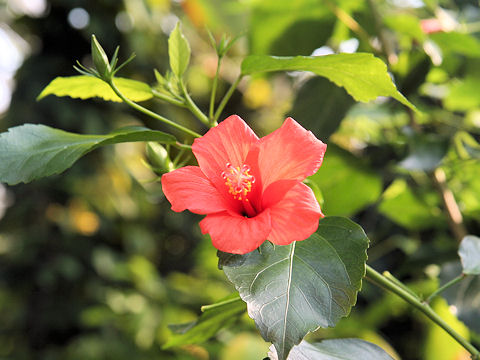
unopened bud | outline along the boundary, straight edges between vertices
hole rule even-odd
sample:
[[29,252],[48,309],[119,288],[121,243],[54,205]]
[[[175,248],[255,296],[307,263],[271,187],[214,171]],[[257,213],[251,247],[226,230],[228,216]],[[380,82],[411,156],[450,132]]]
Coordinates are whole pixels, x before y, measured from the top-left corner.
[[102,79],[107,79],[110,74],[111,70],[107,55],[94,35],[92,35],[91,44],[91,48],[92,56],[95,67]]
[[151,165],[156,172],[163,174],[174,170],[173,164],[166,149],[161,145],[155,142],[147,142],[146,147],[146,151],[147,157]]

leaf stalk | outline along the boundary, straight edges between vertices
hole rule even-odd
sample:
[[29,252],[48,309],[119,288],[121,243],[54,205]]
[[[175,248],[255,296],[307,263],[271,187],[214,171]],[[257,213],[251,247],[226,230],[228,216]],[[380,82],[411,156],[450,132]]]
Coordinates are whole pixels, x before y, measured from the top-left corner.
[[226,94],[224,96],[215,113],[214,118],[214,123],[217,123],[220,116],[224,108],[230,99],[238,85],[244,76],[241,73],[235,81],[230,87]]

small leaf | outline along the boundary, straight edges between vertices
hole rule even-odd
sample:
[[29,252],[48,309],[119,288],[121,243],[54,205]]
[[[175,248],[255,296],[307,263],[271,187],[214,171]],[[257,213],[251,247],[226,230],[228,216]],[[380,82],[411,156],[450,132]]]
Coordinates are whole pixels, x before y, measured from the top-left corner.
[[[381,360],[393,360],[393,358],[380,347],[372,343],[359,339],[334,339],[324,340],[318,343],[311,344],[304,340],[298,345],[293,348],[287,360],[337,360],[358,359]],[[272,344],[269,354],[270,360],[279,360],[274,347]]]
[[[47,96],[52,94],[58,96],[69,96],[73,98],[88,99],[88,98],[99,97],[108,101],[123,102],[113,91],[108,84],[96,77],[81,75],[82,76],[60,77],[55,78],[40,94],[36,100],[40,100]],[[153,97],[151,90],[149,85],[139,81],[123,78],[119,78],[115,77],[113,81],[122,93],[130,100],[138,102],[147,100]]]
[[289,57],[279,57],[263,55],[250,55],[243,60],[241,67],[243,75],[249,75],[259,72],[282,71],[310,71],[320,76],[325,77],[339,86],[344,87],[349,94],[356,100],[366,102],[376,99],[379,96],[390,96],[414,110],[417,110],[415,106],[408,101],[396,88],[391,79],[388,73],[386,65],[379,59],[370,54],[364,53],[356,53],[352,54],[338,54],[314,57],[303,56]]
[[191,52],[189,44],[182,32],[180,22],[177,23],[168,40],[168,47],[170,66],[173,72],[176,76],[180,78],[184,73],[188,66],[190,60],[190,56]]
[[119,129],[107,135],[83,135],[72,133],[42,125],[27,124],[11,128],[7,132],[0,134],[0,181],[12,185],[21,182],[26,183],[39,178],[63,172],[82,156],[100,146],[125,142],[148,141],[157,141],[163,143],[175,143],[175,136],[141,127],[130,127]]
[[171,337],[163,347],[165,349],[176,346],[188,344],[198,344],[207,340],[216,334],[221,328],[225,327],[230,323],[234,321],[245,312],[246,308],[245,303],[238,297],[238,293],[226,299],[215,304],[201,308],[203,312],[199,318],[194,322],[182,325],[177,325],[169,326],[176,334]]
[[356,295],[361,287],[361,281],[365,272],[366,250],[368,246],[368,239],[360,226],[345,218],[335,217],[328,217],[321,220],[317,232],[308,239],[285,246],[274,246],[266,241],[258,250],[244,255],[221,259],[224,272],[239,292],[241,297],[247,304],[248,314],[255,322],[263,338],[273,343],[281,360],[285,360],[291,348],[299,343],[307,333],[321,327],[334,326],[342,316],[348,315],[352,306],[356,303]]
[[471,275],[480,275],[480,237],[469,235],[464,237],[460,245],[459,250],[459,256],[460,256],[463,268],[463,273]]

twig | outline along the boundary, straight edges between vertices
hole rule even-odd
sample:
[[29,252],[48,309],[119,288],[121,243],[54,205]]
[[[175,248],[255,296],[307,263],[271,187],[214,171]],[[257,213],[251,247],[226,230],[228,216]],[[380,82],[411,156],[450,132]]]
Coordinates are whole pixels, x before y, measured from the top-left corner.
[[425,302],[421,302],[418,297],[414,295],[410,292],[405,290],[397,284],[379,273],[368,265],[366,267],[366,278],[375,284],[393,293],[398,296],[424,314],[431,320],[443,329],[472,355],[472,360],[478,360],[480,357],[480,351],[477,349],[468,341],[457,332],[449,325]]
[[433,171],[432,177],[437,189],[441,196],[444,205],[444,209],[447,216],[449,222],[450,228],[457,241],[461,242],[464,237],[468,234],[463,222],[463,217],[461,213],[457,203],[452,192],[448,187],[446,181],[446,177],[445,173],[442,168],[438,168]]

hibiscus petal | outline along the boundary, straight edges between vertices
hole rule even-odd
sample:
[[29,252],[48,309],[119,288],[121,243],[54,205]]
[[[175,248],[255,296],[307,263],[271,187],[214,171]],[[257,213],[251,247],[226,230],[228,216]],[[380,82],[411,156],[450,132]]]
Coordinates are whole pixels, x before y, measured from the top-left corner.
[[223,121],[217,126],[211,129],[202,137],[195,140],[192,146],[192,150],[197,160],[202,171],[217,187],[220,190],[226,189],[222,176],[222,172],[226,170],[226,164],[229,163],[235,167],[243,165],[249,151],[254,144],[258,143],[259,139],[246,123],[238,115],[232,115]]
[[254,250],[260,246],[266,239],[271,230],[270,213],[268,209],[252,219],[237,215],[233,215],[228,212],[223,212],[215,214],[209,214],[199,223],[203,234],[208,233],[211,237],[213,246],[219,250],[225,252],[237,254],[244,254]]
[[321,166],[327,145],[316,138],[312,132],[306,130],[292,118],[287,118],[281,127],[269,135],[261,139],[259,146],[258,162],[258,166],[261,172],[261,179],[264,190],[273,182],[281,179],[302,181],[308,176],[313,175]]
[[162,175],[161,179],[162,187],[164,194],[172,205],[172,211],[180,212],[186,209],[198,214],[206,214],[218,212],[231,209],[230,205],[203,173],[199,167],[195,166],[187,166]]
[[299,182],[290,189],[281,200],[275,203],[275,199],[279,197],[275,192],[275,186],[271,186],[269,192],[264,193],[264,204],[274,204],[269,207],[271,219],[272,229],[267,239],[278,245],[287,245],[295,241],[300,241],[306,239],[317,230],[319,220],[323,215],[312,190],[304,184]]

